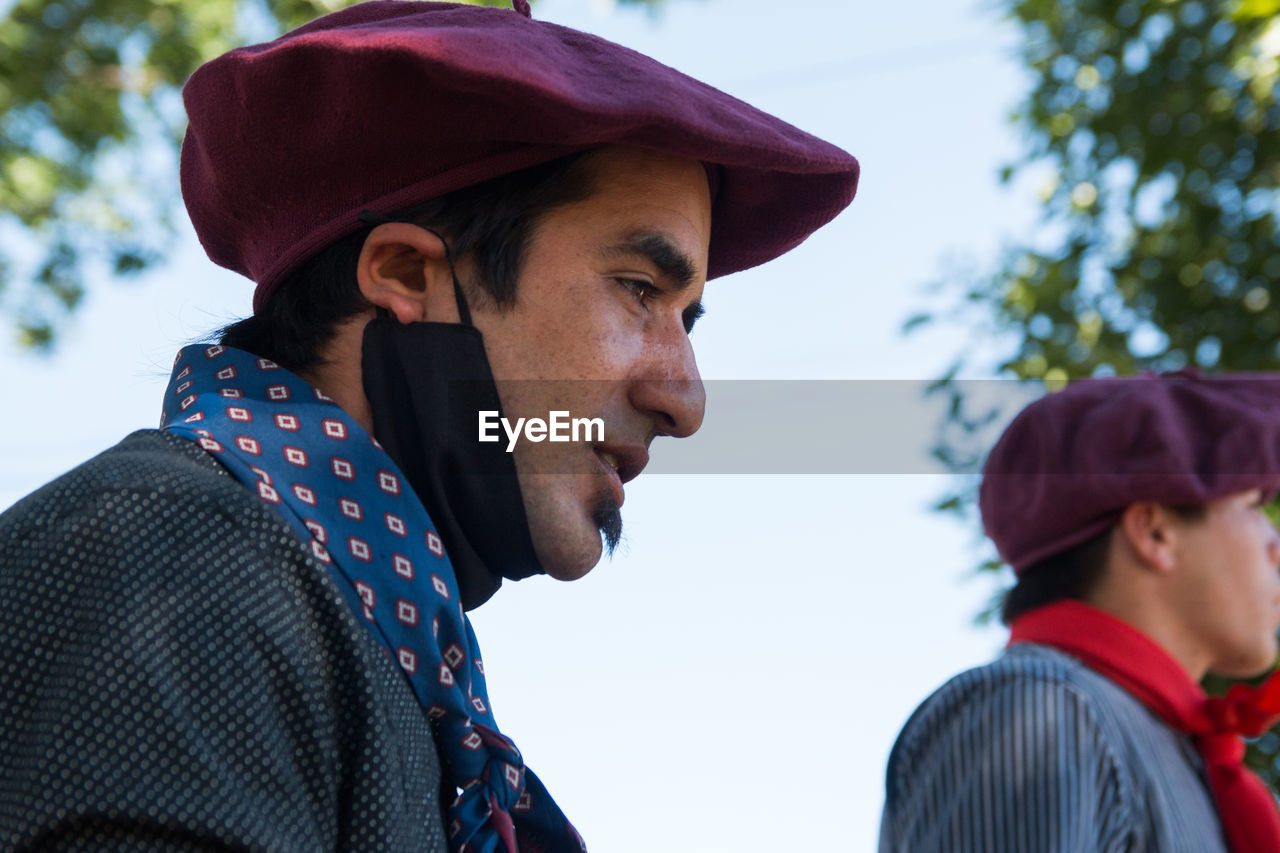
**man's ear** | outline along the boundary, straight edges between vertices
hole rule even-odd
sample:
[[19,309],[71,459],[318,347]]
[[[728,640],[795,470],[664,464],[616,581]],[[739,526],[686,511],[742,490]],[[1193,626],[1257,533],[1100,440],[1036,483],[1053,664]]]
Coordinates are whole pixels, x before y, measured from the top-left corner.
[[451,323],[460,322],[445,244],[439,236],[417,225],[396,222],[377,225],[364,241],[357,265],[357,282],[362,295],[373,305],[387,310],[402,323],[427,321]]
[[1146,501],[1129,505],[1123,512],[1118,526],[1125,543],[1141,564],[1162,574],[1171,571],[1174,567],[1176,527],[1168,510],[1156,502]]

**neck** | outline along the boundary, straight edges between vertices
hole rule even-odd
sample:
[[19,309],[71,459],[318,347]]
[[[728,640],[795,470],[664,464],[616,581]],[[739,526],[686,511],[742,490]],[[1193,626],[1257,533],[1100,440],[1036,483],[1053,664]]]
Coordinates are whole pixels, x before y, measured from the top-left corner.
[[1208,672],[1211,664],[1211,657],[1155,591],[1133,590],[1121,590],[1103,587],[1087,603],[1125,622],[1148,637],[1170,655],[1195,682],[1201,681]]
[[373,432],[372,411],[364,391],[362,371],[362,346],[364,330],[373,314],[369,312],[354,317],[338,326],[332,338],[326,345],[319,365],[309,371],[299,371],[298,375],[329,397],[372,436]]

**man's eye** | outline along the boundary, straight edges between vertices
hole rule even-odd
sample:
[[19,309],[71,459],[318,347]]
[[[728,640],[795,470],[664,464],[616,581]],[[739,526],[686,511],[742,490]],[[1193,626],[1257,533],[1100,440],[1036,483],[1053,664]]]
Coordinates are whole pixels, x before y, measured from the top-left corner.
[[651,282],[643,279],[636,279],[621,277],[616,277],[614,280],[630,291],[637,302],[646,307],[649,300],[656,297],[661,293],[661,289]]

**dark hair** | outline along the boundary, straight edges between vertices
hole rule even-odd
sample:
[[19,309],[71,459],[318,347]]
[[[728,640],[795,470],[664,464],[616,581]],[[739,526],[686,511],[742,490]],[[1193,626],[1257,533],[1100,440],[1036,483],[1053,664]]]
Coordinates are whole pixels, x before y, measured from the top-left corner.
[[1113,527],[1087,541],[1039,561],[1022,572],[1016,584],[1006,593],[1001,606],[1001,621],[1007,625],[1026,612],[1063,599],[1087,600],[1104,574]]
[[[475,280],[463,283],[470,300],[481,294],[502,308],[514,304],[517,284],[527,243],[540,218],[553,209],[588,198],[594,190],[593,176],[586,153],[578,153],[495,178],[388,215],[388,219],[414,222],[439,232],[449,243],[454,261],[470,257]],[[373,227],[365,227],[329,245],[300,264],[277,286],[260,312],[222,328],[218,342],[271,359],[292,371],[303,371],[322,363],[321,351],[343,321],[371,307],[357,286],[356,268],[362,247]]]
[[[1020,576],[1016,584],[1005,594],[1000,611],[1001,621],[1007,626],[1020,616],[1037,608],[1065,599],[1088,601],[1104,575],[1107,563],[1107,553],[1115,526],[1092,539],[1039,561],[1026,569]],[[1207,512],[1206,504],[1162,505],[1187,522],[1202,520]]]

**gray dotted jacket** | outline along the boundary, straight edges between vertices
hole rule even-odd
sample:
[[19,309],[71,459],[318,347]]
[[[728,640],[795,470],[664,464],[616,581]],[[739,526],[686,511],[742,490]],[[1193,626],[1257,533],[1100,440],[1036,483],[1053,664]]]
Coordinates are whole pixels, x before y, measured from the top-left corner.
[[0,850],[96,850],[445,851],[440,812],[440,770],[428,721],[400,670],[355,618],[332,580],[288,526],[195,444],[164,433],[144,430],[25,498],[0,517]]

